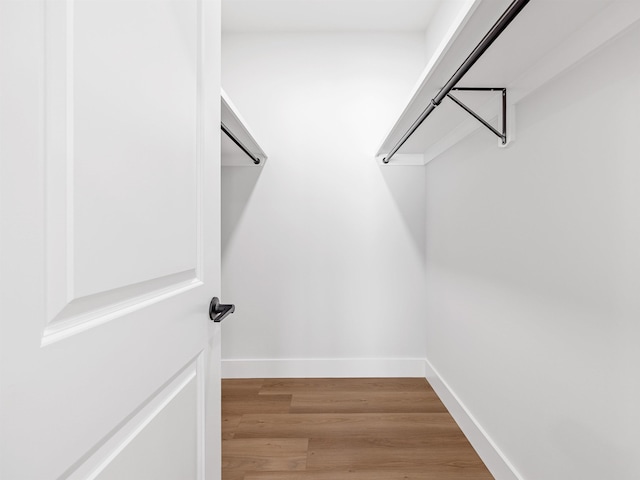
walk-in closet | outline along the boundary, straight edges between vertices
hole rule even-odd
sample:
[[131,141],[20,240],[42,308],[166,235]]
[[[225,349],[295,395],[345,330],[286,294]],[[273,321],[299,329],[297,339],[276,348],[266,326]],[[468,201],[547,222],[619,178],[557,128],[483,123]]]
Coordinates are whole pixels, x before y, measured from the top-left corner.
[[302,2],[223,1],[222,83],[270,154],[264,167],[222,167],[222,282],[224,297],[237,304],[237,311],[223,328],[223,378],[388,377],[426,377],[497,479],[636,478],[639,474],[632,457],[639,449],[633,437],[640,420],[633,404],[640,394],[635,365],[640,361],[632,339],[639,335],[637,296],[640,234],[637,149],[640,95],[640,4],[626,1],[580,1]]
[[640,4],[640,0],[0,0],[0,479],[15,480],[640,480],[640,374]]

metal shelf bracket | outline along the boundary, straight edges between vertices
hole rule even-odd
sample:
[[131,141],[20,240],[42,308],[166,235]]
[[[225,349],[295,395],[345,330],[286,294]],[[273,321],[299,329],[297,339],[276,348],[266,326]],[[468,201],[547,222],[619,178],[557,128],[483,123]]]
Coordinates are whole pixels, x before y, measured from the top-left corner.
[[488,87],[453,87],[452,91],[501,91],[501,114],[502,118],[501,121],[502,131],[500,132],[474,111],[450,93],[447,94],[447,97],[454,101],[458,105],[493,133],[501,139],[502,145],[506,145],[507,141],[507,93],[506,88]]

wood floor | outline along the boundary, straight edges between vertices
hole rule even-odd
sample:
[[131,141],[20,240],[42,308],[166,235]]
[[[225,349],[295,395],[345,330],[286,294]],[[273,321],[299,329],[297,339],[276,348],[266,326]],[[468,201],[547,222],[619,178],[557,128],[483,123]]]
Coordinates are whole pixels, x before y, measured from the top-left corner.
[[425,379],[421,378],[379,379],[227,379],[222,382],[223,445],[222,450],[222,480],[484,480],[493,478]]

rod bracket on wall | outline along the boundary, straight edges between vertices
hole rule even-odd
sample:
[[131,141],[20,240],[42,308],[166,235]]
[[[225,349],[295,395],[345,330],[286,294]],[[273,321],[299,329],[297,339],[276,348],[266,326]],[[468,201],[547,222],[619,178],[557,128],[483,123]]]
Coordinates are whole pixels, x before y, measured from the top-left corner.
[[458,105],[493,133],[501,139],[502,145],[506,145],[507,141],[507,92],[506,88],[490,87],[455,87],[450,90],[453,91],[497,91],[501,92],[501,123],[502,131],[500,132],[474,111],[450,93],[447,94],[447,97],[454,101]]

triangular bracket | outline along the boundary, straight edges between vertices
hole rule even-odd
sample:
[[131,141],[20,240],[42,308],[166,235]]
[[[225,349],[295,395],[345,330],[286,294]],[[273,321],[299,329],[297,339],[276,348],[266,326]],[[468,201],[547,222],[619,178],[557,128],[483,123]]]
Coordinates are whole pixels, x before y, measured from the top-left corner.
[[497,91],[501,92],[502,107],[501,109],[502,119],[501,123],[502,129],[501,133],[483,118],[462,102],[448,92],[447,96],[468,113],[481,123],[493,133],[501,139],[502,145],[506,145],[507,141],[507,88],[491,87],[455,87],[450,90],[453,91]]

